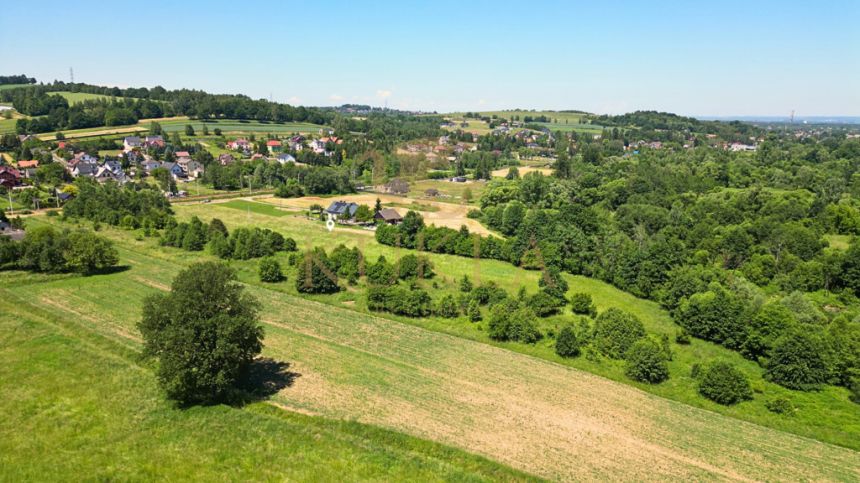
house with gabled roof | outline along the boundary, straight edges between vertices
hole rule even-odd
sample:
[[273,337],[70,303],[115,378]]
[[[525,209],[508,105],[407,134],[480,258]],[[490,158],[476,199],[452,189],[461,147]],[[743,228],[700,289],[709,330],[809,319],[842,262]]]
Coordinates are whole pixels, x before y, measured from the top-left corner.
[[141,141],[140,137],[136,136],[126,136],[123,141],[123,151],[127,152],[137,148],[141,147]]
[[335,220],[343,221],[350,220],[354,217],[359,205],[353,202],[339,201],[334,201],[325,211],[326,213],[332,215]]

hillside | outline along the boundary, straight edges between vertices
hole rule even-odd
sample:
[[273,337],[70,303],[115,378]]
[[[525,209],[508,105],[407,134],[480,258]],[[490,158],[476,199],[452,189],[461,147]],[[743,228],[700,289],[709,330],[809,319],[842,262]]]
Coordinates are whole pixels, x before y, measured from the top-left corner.
[[[274,398],[279,405],[305,413],[378,425],[473,451],[531,473],[557,479],[717,478],[722,479],[852,479],[860,475],[860,462],[856,452],[809,440],[673,402],[585,372],[492,346],[305,299],[254,284],[250,289],[263,303],[263,318],[267,331],[265,355],[290,364],[290,371],[301,374]],[[109,339],[118,352],[133,354],[141,348],[135,325],[143,296],[166,287],[180,267],[200,257],[187,252],[153,247],[153,241],[135,241],[128,232],[109,230],[103,233],[120,242],[121,264],[129,268],[109,275],[82,278],[24,276],[14,272],[5,274],[4,299],[19,302],[25,312],[44,313],[70,324],[69,334],[95,334]],[[254,263],[240,263],[235,265],[246,275]],[[152,383],[145,372],[137,376]]]

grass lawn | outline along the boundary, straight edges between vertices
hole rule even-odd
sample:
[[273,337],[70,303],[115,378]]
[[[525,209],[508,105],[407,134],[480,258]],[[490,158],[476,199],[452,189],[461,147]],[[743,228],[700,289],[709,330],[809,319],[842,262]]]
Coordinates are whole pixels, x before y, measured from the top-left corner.
[[[276,405],[315,415],[372,424],[469,450],[535,474],[557,480],[608,479],[765,479],[848,480],[856,478],[860,465],[857,452],[824,444],[655,396],[665,384],[647,392],[566,366],[583,363],[584,358],[565,362],[541,352],[542,346],[493,345],[482,339],[478,326],[461,320],[381,318],[364,313],[360,286],[330,296],[296,297],[293,283],[261,284],[256,279],[256,261],[231,262],[260,303],[266,334],[265,356],[288,362],[298,378],[273,398]],[[155,477],[187,478],[191,467],[221,472],[221,479],[230,479],[240,468],[254,479],[333,479],[345,459],[363,459],[329,449],[324,434],[311,449],[279,451],[283,444],[304,445],[298,436],[278,432],[269,437],[265,418],[242,419],[255,408],[201,408],[184,412],[169,411],[156,394],[150,371],[135,366],[131,375],[121,368],[132,363],[141,343],[135,327],[143,296],[165,289],[181,266],[212,256],[159,247],[154,239],[136,239],[136,233],[106,228],[101,233],[117,242],[124,271],[91,277],[26,275],[18,272],[0,272],[0,298],[4,324],[20,324],[3,329],[0,374],[5,396],[0,408],[22,423],[0,431],[0,471],[34,467],[48,473],[55,465],[82,466],[84,472],[108,479],[135,479],[142,464]],[[342,228],[328,234],[321,224],[287,216],[252,214],[254,224],[273,227],[297,239],[303,247],[311,241],[330,248],[340,241],[365,244],[367,254],[397,252]],[[571,277],[574,290],[590,291],[601,308],[617,304],[637,313],[654,333],[667,330],[666,315],[654,304],[636,299],[597,281]],[[827,390],[815,400],[819,407],[794,399],[802,411],[789,420],[794,430],[808,423],[805,412],[843,423],[831,429],[830,439],[844,438],[847,446],[857,443],[850,414],[844,414],[826,398],[845,397]],[[453,289],[453,279],[468,270],[470,262],[458,257],[432,256],[439,275],[433,297]],[[538,275],[498,262],[483,262],[482,279],[497,279],[512,289],[522,277],[531,289]],[[219,216],[233,230],[247,214],[218,204],[175,207],[181,216]],[[679,386],[690,386],[687,376],[673,364],[671,373]],[[689,351],[704,355],[718,347],[695,341]],[[27,331],[41,321],[60,334]],[[278,456],[295,454],[293,466],[306,462],[303,470],[282,462]],[[377,475],[377,479],[402,479],[412,466],[399,473]],[[311,473],[310,463],[334,461],[318,473]],[[111,356],[83,366],[91,352]],[[57,218],[37,217],[28,223],[63,223]],[[599,360],[592,363],[612,373],[616,364]],[[758,403],[754,401],[734,408],[742,415]],[[677,348],[675,364],[679,364],[686,349]],[[505,473],[492,473],[490,479],[505,479]],[[28,479],[16,473],[3,479]],[[459,479],[461,475],[433,477]]]
[[14,89],[16,88],[32,86],[35,84],[0,84],[0,90]]
[[[0,409],[5,415],[0,424],[0,481],[41,481],[79,479],[106,480],[272,480],[331,481],[344,478],[384,480],[437,479],[486,481],[530,479],[525,475],[463,451],[359,423],[344,422],[290,412],[259,401],[244,407],[214,406],[177,410],[164,400],[148,367],[140,364],[136,350],[77,324],[73,318],[61,317],[11,297],[6,289],[34,280],[23,273],[5,277],[0,304],[0,370]],[[90,280],[59,277],[53,282],[65,287],[86,286]],[[52,277],[42,277],[41,282],[49,282]]]
[[16,132],[16,127],[17,119],[13,118],[10,119],[0,118],[0,134],[12,133]]

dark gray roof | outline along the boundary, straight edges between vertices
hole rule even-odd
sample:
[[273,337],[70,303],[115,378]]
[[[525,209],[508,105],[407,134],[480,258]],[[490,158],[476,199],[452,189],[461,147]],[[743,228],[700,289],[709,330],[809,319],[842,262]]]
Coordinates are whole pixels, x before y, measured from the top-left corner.
[[350,217],[354,216],[358,208],[358,204],[351,202],[337,201],[332,203],[326,211],[328,213],[335,215],[345,215]]
[[402,220],[402,216],[395,210],[391,208],[384,208],[376,213],[375,218],[382,219],[387,221],[396,220]]

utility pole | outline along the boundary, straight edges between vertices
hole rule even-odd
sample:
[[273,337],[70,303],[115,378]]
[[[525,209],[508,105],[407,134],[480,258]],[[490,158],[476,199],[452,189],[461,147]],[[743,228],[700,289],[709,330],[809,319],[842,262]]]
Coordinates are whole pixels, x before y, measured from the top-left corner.
[[14,210],[12,202],[11,192],[11,188],[8,192],[10,208],[10,214],[14,215]]

